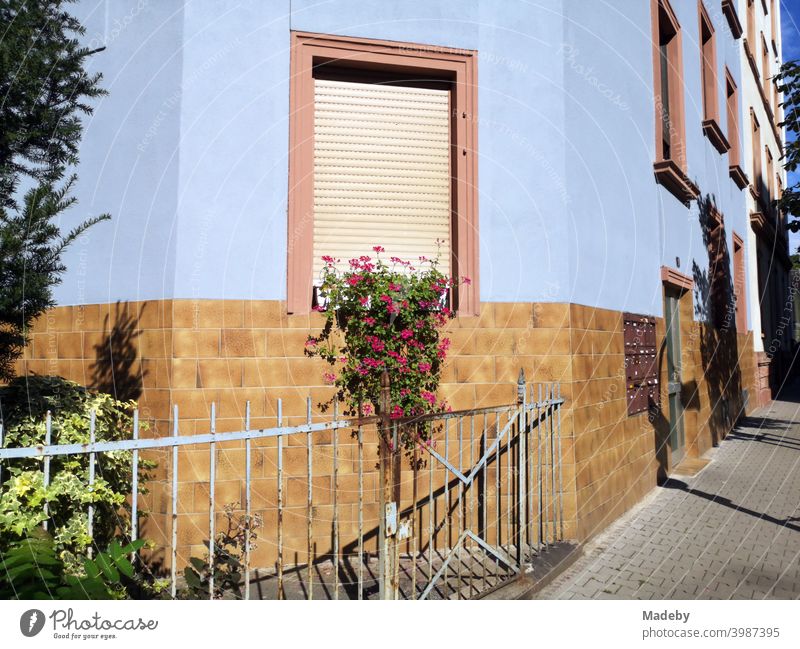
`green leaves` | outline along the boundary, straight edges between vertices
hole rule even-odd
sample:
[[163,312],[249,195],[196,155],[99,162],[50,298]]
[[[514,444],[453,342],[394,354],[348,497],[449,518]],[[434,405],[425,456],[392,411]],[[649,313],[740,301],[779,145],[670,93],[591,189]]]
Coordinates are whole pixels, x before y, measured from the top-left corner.
[[144,547],[144,541],[138,540],[123,547],[114,539],[107,552],[101,552],[93,559],[85,559],[83,563],[83,574],[69,574],[63,560],[57,556],[54,540],[40,528],[30,538],[11,544],[0,560],[0,599],[108,599],[128,596],[127,586],[134,577],[134,569],[128,558],[129,554]]
[[[779,92],[783,93],[783,101],[782,106],[785,119],[779,125],[786,128],[788,132],[784,146],[783,167],[788,172],[796,171],[800,162],[800,61],[795,60],[784,63],[775,79]],[[800,183],[797,182],[785,188],[782,196],[778,201],[778,209],[794,218],[800,215]],[[788,225],[789,229],[793,232],[800,232],[800,220],[791,220]]]
[[[81,116],[91,114],[90,100],[104,95],[98,73],[88,74],[85,69],[92,52],[80,44],[77,36],[83,33],[83,26],[65,10],[71,0],[5,0],[0,6],[0,24],[5,26],[0,44],[0,164],[0,332],[0,380],[11,380],[15,363],[27,341],[28,331],[36,318],[53,305],[52,287],[60,282],[65,269],[61,258],[65,248],[91,226],[110,217],[103,215],[87,220],[65,236],[60,235],[58,217],[76,202],[71,192],[76,177],[68,172],[78,161],[78,152],[83,131]],[[20,200],[20,186],[30,187]]]
[[[227,524],[227,528],[219,533],[215,541],[215,552],[213,569],[214,585],[214,599],[220,599],[230,596],[238,599],[242,599],[242,586],[244,570],[243,557],[246,543],[249,535],[251,550],[256,548],[255,542],[262,520],[257,514],[248,518],[242,514],[237,514],[235,510],[239,503],[227,503],[224,508]],[[190,565],[184,568],[183,575],[187,586],[180,593],[181,598],[204,599],[209,597],[209,586],[212,569],[207,558],[191,557],[189,561]]]
[[[14,460],[4,465],[5,484],[0,485],[0,550],[9,542],[27,537],[45,521],[44,504],[49,507],[51,527],[57,551],[72,565],[78,567],[92,541],[87,532],[87,510],[90,504],[95,507],[94,542],[101,547],[111,543],[118,533],[126,534],[131,525],[127,498],[132,486],[131,452],[118,452],[97,454],[95,483],[88,487],[88,455],[52,457],[50,466],[51,484],[43,486],[42,459]],[[57,377],[27,377],[14,381],[0,390],[0,398],[4,419],[4,445],[8,447],[40,445],[45,441],[45,415],[49,409],[52,414],[52,440],[54,444],[74,443],[83,444],[89,442],[89,417],[92,410],[96,411],[96,436],[98,440],[130,439],[132,423],[131,411],[134,404],[115,400],[110,395],[94,393],[76,384]],[[141,493],[147,493],[145,488],[153,463],[140,459],[139,485]]]

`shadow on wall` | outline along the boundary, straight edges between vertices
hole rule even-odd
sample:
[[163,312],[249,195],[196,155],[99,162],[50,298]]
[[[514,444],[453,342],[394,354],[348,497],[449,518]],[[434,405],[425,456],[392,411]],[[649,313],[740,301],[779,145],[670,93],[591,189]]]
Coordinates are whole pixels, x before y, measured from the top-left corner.
[[[652,404],[647,415],[654,431],[655,453],[657,468],[656,483],[661,486],[668,478],[670,434],[670,422],[663,414],[661,405]],[[658,353],[658,377],[666,375],[664,368],[666,357],[666,338],[661,344]],[[664,404],[666,396],[663,392],[664,385],[662,387],[662,404]]]
[[141,367],[137,343],[140,332],[138,324],[142,311],[134,316],[128,312],[123,304],[116,302],[112,328],[111,326],[111,313],[106,314],[103,326],[104,336],[100,343],[94,346],[95,358],[91,379],[91,387],[109,394],[122,401],[138,400],[142,393],[142,387],[147,371]]
[[699,328],[700,359],[702,364],[703,377],[701,383],[705,383],[710,407],[708,422],[712,443],[716,446],[732,428],[743,409],[742,386],[735,321],[735,297],[730,257],[723,215],[718,211],[713,194],[698,198],[699,218],[703,240],[708,256],[708,270],[701,269],[695,260],[693,266],[695,319]]

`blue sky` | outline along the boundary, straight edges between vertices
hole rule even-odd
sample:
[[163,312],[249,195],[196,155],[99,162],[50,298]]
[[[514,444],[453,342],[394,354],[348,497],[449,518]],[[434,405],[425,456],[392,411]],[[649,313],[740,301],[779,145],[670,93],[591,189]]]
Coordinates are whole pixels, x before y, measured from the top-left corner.
[[[783,56],[784,60],[800,59],[800,0],[781,0],[782,32],[782,42]],[[790,233],[790,252],[793,253],[800,244],[800,233]],[[789,174],[787,181],[789,186],[794,185],[798,180],[798,173]]]

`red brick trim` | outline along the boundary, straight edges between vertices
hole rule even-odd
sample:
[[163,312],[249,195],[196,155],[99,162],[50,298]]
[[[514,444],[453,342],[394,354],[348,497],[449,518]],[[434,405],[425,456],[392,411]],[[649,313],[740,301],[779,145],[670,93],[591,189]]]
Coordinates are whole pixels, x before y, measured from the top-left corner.
[[729,168],[729,175],[740,190],[748,186],[749,181],[748,177],[739,165],[731,165]]
[[670,49],[669,62],[669,86],[672,91],[669,103],[669,111],[674,133],[674,141],[670,138],[671,159],[685,175],[686,165],[685,111],[682,54],[682,31],[676,16],[668,0],[651,0],[651,29],[654,78],[654,99],[656,107],[655,115],[656,153],[656,163],[664,161],[662,146],[663,133],[661,80],[659,44],[660,40],[659,19],[660,9],[664,12],[668,25],[675,33]]
[[741,37],[743,33],[743,29],[736,10],[734,0],[722,0],[721,5],[722,12],[728,23],[734,39],[737,39]]
[[693,279],[689,276],[683,274],[673,268],[665,266],[661,266],[661,277],[662,283],[666,284],[682,292],[693,289]]
[[471,284],[459,286],[454,297],[456,307],[461,315],[479,314],[477,141],[478,133],[477,104],[477,57],[475,51],[454,49],[420,44],[334,36],[292,31],[291,54],[289,183],[287,270],[287,304],[289,313],[307,313],[311,305],[313,233],[313,66],[315,60],[333,59],[357,68],[377,67],[390,68],[399,72],[421,72],[442,74],[455,82],[454,129],[453,252],[452,274],[456,277],[470,276]]
[[744,239],[736,232],[732,231],[733,251],[733,278],[734,292],[736,299],[735,321],[737,332],[744,333],[747,331],[746,290],[746,275],[744,255]]
[[698,187],[694,184],[677,164],[671,160],[663,160],[654,164],[654,171],[656,182],[662,185],[678,198],[682,203],[687,204],[692,200],[697,198],[700,192]]

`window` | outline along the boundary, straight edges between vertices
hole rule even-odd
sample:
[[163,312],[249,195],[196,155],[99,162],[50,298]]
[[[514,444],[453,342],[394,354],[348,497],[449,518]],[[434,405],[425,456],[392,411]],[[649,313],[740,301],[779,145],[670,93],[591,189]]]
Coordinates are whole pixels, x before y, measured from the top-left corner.
[[684,100],[680,26],[668,0],[651,0],[655,107],[656,159],[654,167],[656,179],[683,202],[687,202],[698,195],[699,191],[686,175]]
[[717,119],[716,70],[715,36],[713,26],[703,4],[700,3],[701,67],[703,110],[705,120]]
[[771,40],[773,49],[777,57],[777,28],[776,9],[775,0],[770,0],[770,7],[769,11],[771,19]]
[[781,109],[778,88],[778,84],[777,80],[773,79],[771,84],[772,88],[772,100],[774,119],[774,123],[779,124],[782,120],[780,113]]
[[730,284],[730,259],[725,236],[724,218],[713,206],[709,206],[707,218],[708,237],[707,241],[709,264],[708,274],[709,278],[709,302],[708,306],[710,319],[714,326],[719,329],[728,329],[733,318],[732,307],[733,303],[732,288]]
[[699,11],[701,77],[702,85],[703,121],[702,125],[705,134],[717,150],[721,153],[725,153],[730,146],[719,125],[718,89],[716,66],[716,51],[715,32],[711,21],[702,2],[698,3]]
[[752,58],[755,54],[755,0],[747,0],[747,29],[746,46],[747,52]]
[[733,232],[733,260],[735,308],[735,322],[737,332],[741,334],[747,332],[747,323],[745,290],[746,281],[743,239],[735,232]]
[[762,195],[765,205],[771,213],[772,210],[771,203],[774,198],[774,184],[773,161],[773,157],[768,146],[763,147],[765,151],[766,169],[766,188],[765,195]]
[[475,52],[412,44],[293,32],[290,101],[290,171],[287,300],[290,313],[309,312],[322,254],[344,259],[372,253],[372,245],[382,245],[387,254],[416,260],[421,254],[432,259],[440,251],[440,267],[457,277],[468,276],[473,282],[458,287],[450,301],[461,314],[478,314],[477,263],[477,118],[476,61]]
[[765,100],[768,105],[772,94],[770,88],[771,80],[771,76],[769,62],[769,50],[762,31],[761,37],[762,45],[762,66],[761,70],[762,74],[762,88],[763,86]]
[[751,191],[756,198],[760,197],[761,187],[763,181],[762,177],[761,156],[761,149],[760,126],[752,108],[750,114],[751,115],[752,151],[752,166]]
[[741,167],[741,162],[739,120],[738,88],[730,72],[726,69],[726,104],[727,138],[729,145],[729,172],[731,177],[740,189],[744,189],[747,183],[747,179]]
[[739,20],[737,11],[735,5],[735,0],[721,0],[721,8],[723,14],[727,20],[732,35],[735,40],[741,37],[743,31],[742,26]]

